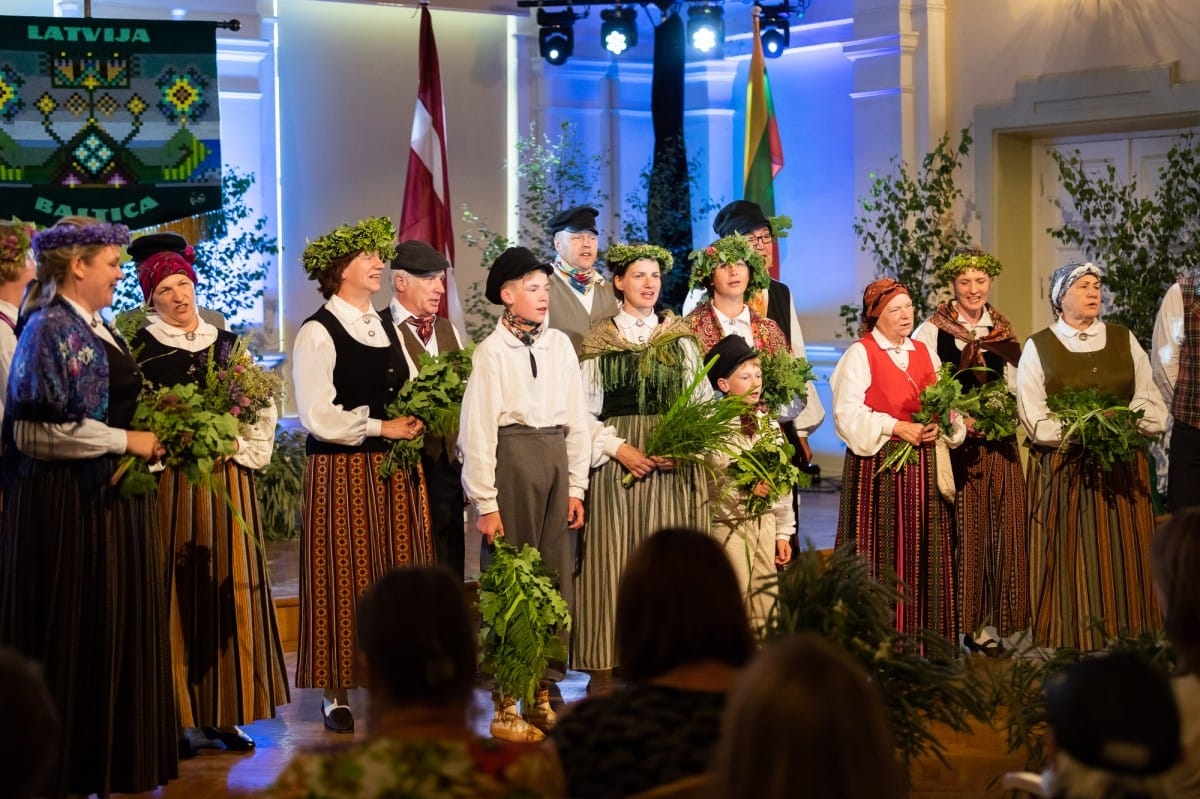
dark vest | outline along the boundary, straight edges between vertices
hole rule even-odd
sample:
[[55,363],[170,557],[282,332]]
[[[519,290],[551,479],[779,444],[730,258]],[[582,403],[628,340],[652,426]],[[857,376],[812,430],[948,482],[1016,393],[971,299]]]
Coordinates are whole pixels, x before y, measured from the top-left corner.
[[[335,392],[334,402],[346,409],[368,406],[370,418],[386,419],[386,406],[393,401],[400,388],[409,378],[409,372],[390,312],[386,309],[379,312],[385,333],[392,346],[379,348],[361,344],[352,337],[333,314],[323,306],[305,321],[319,323],[327,330],[334,344],[336,355],[333,373]],[[310,433],[306,443],[306,454],[347,454],[361,452],[383,452],[390,448],[391,442],[380,437],[369,437],[360,445],[354,447],[316,440]]]
[[[461,349],[455,336],[453,326],[448,320],[440,317],[434,320],[433,335],[438,347],[438,353],[443,354]],[[414,365],[419,369],[420,355],[428,351],[406,320],[395,325],[400,332],[400,338]],[[454,454],[458,435],[441,437],[426,434],[424,438],[423,452],[435,461],[443,452]]]
[[1106,323],[1106,347],[1094,352],[1070,352],[1048,327],[1032,336],[1045,374],[1045,390],[1047,395],[1059,394],[1065,388],[1080,390],[1095,388],[1124,402],[1131,401],[1135,388],[1134,365],[1130,350],[1130,333],[1125,327]]
[[[1002,357],[985,349],[981,351],[985,364],[990,371],[964,371],[959,373],[956,378],[966,392],[980,385],[1001,378],[1006,364]],[[939,328],[937,339],[937,353],[942,363],[949,363],[957,368],[961,362],[962,352],[957,346],[957,339],[951,334]]]
[[594,324],[613,317],[618,309],[612,286],[608,281],[593,286],[591,290],[594,294],[590,314],[585,310],[577,293],[560,278],[556,275],[551,275],[549,280],[550,302],[549,314],[551,327],[565,332],[570,339],[573,349],[578,357],[583,339]]
[[769,284],[768,289],[766,316],[777,324],[783,333],[788,345],[789,351],[793,351],[792,333],[791,326],[792,300],[790,291],[786,285],[776,280],[772,279]]
[[[142,329],[134,336],[131,349],[136,353],[144,377],[155,387],[200,383],[206,374],[210,348],[192,352],[163,344],[146,329]],[[219,330],[215,345],[218,364],[223,364],[236,341],[236,335],[228,331]]]

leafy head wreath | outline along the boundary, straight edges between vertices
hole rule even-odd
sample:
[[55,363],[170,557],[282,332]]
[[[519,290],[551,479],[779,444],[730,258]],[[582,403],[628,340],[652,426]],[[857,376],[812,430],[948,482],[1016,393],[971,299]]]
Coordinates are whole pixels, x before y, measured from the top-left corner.
[[688,255],[692,266],[689,282],[689,289],[704,285],[718,267],[724,264],[733,264],[739,261],[745,262],[749,270],[750,278],[745,293],[747,299],[757,291],[769,287],[769,277],[765,268],[765,260],[752,246],[746,236],[735,233],[720,239],[704,248],[696,250]]
[[617,243],[610,246],[607,251],[606,258],[610,272],[615,272],[618,267],[626,265],[638,260],[647,259],[656,261],[659,265],[662,273],[670,272],[674,263],[673,255],[666,249],[660,246],[646,243],[634,244]]
[[951,258],[937,270],[937,277],[946,282],[951,282],[964,272],[970,269],[976,269],[992,277],[998,275],[1002,269],[1001,262],[978,247],[958,247]]
[[337,260],[356,253],[378,253],[382,260],[389,261],[394,257],[397,235],[394,225],[388,217],[372,217],[352,225],[340,225],[332,231],[307,243],[301,257],[302,264],[310,279],[315,279]]
[[8,230],[0,233],[0,263],[23,261],[32,246],[32,240],[37,228],[31,223],[26,223],[14,217],[9,223],[0,223]]

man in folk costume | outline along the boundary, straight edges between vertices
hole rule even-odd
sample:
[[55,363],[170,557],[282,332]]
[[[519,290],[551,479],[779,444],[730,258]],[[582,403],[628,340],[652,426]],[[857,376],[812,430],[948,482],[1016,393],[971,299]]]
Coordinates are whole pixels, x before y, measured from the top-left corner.
[[[449,265],[447,259],[424,241],[411,240],[399,243],[391,264],[394,295],[389,307],[392,320],[397,328],[411,374],[416,375],[420,368],[420,354],[427,353],[434,356],[463,349],[458,332],[448,319],[437,316],[436,312],[447,290],[445,276]],[[436,563],[463,580],[465,572],[465,554],[463,512],[466,503],[461,484],[461,466],[455,455],[455,437],[425,435],[421,460],[428,489]]]
[[[736,200],[723,207],[713,222],[713,231],[721,238],[737,233],[746,236],[752,247],[764,258],[764,269],[769,277],[774,261],[777,239],[784,237],[791,221],[784,217],[767,217],[758,204],[745,200]],[[770,277],[769,283],[748,299],[748,306],[757,313],[774,321],[783,333],[792,355],[798,358],[806,358],[805,342],[789,288],[783,283]],[[781,426],[785,436],[795,449],[797,466],[815,479],[819,479],[820,468],[812,462],[812,454],[807,438],[824,420],[826,412],[813,385],[810,381],[805,406],[794,420]],[[688,312],[703,299],[702,295],[694,293],[688,296],[684,311]]]
[[1169,435],[1169,455],[1167,480],[1168,508],[1174,514],[1186,507],[1200,504],[1200,278],[1191,270],[1168,289],[1162,301],[1153,330],[1151,356],[1154,380],[1171,412],[1172,423]]
[[611,284],[594,269],[599,248],[596,220],[599,211],[593,207],[577,206],[560,212],[550,219],[546,226],[552,234],[556,256],[552,264],[554,271],[550,281],[550,311],[545,324],[550,328],[561,330],[567,334],[578,356],[583,339],[594,323],[613,317],[618,310]]

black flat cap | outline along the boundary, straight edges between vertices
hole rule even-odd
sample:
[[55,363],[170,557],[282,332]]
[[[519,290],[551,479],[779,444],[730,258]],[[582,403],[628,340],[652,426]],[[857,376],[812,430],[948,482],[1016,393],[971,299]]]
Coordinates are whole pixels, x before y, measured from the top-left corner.
[[493,304],[503,304],[500,294],[502,286],[508,281],[518,279],[533,271],[541,271],[548,275],[552,274],[552,267],[538,258],[532,251],[524,247],[512,247],[507,249],[495,260],[488,273],[485,289],[485,298]]
[[397,244],[396,253],[390,264],[392,269],[401,269],[414,274],[424,274],[447,270],[449,266],[448,260],[440,253],[425,242],[417,240],[409,240]]
[[588,231],[598,234],[598,229],[596,225],[596,218],[599,212],[596,208],[585,206],[576,206],[560,212],[548,221],[547,227],[552,235],[561,231],[574,232]]
[[716,356],[717,360],[709,371],[707,376],[713,388],[717,390],[717,380],[727,377],[742,363],[753,358],[758,357],[759,353],[750,347],[740,335],[728,335],[722,339],[704,355],[706,364]]
[[714,232],[721,238],[737,233],[747,235],[763,227],[770,227],[769,223],[761,208],[758,204],[744,200],[737,200],[728,204],[719,212],[714,221],[713,226]]
[[182,254],[189,245],[188,241],[181,235],[170,232],[164,232],[140,236],[134,239],[127,247],[128,254],[134,261],[141,262],[153,255],[162,252],[174,252]]

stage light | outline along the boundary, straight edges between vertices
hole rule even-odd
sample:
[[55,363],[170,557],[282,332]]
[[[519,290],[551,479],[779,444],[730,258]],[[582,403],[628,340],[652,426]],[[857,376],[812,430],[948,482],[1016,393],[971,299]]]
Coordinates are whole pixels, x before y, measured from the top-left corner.
[[787,5],[767,7],[761,7],[760,26],[760,37],[764,55],[770,58],[778,58],[790,44],[790,36],[789,9]]
[[616,56],[637,44],[636,8],[631,6],[610,8],[601,11],[601,40],[604,47]]
[[687,29],[690,47],[709,58],[721,58],[723,54],[724,35],[723,8],[718,4],[706,2],[699,4],[689,5]]
[[577,16],[573,11],[549,12],[539,8],[537,14],[539,50],[541,57],[551,64],[557,66],[564,64],[573,53],[574,39],[573,25]]

